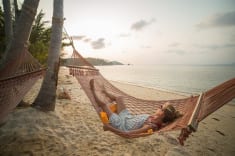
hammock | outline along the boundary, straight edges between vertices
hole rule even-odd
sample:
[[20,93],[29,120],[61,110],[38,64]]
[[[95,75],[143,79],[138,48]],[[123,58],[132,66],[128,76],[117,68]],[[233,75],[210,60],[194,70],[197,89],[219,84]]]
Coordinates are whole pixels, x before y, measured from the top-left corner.
[[16,106],[23,98],[25,95],[35,83],[43,74],[45,72],[45,68],[42,68],[42,67],[38,61],[26,50],[28,49],[24,49],[22,50],[24,51],[19,54],[20,55],[15,57],[15,60],[7,62],[5,68],[0,71],[0,123],[3,123],[6,119],[7,116]]
[[235,96],[235,78],[224,83],[218,86],[199,95],[185,98],[181,99],[169,100],[163,100],[159,101],[147,100],[136,98],[125,93],[114,86],[100,74],[99,70],[97,69],[79,54],[73,46],[73,51],[72,58],[67,60],[67,66],[69,69],[71,75],[75,76],[81,85],[86,94],[93,105],[97,113],[100,115],[101,121],[103,121],[104,126],[104,130],[108,130],[114,132],[114,133],[123,137],[130,138],[140,137],[149,135],[154,132],[150,129],[145,133],[130,135],[125,132],[121,132],[113,127],[109,124],[104,121],[106,117],[105,113],[102,109],[97,103],[94,97],[89,84],[90,80],[93,79],[104,85],[106,90],[118,96],[122,96],[125,104],[128,110],[133,114],[153,114],[158,107],[159,109],[161,105],[168,102],[174,106],[178,110],[184,115],[158,130],[157,132],[162,132],[176,130],[181,130],[179,137],[179,139],[185,138],[189,135],[185,131],[196,131],[199,123],[201,121],[206,117],[234,98]]

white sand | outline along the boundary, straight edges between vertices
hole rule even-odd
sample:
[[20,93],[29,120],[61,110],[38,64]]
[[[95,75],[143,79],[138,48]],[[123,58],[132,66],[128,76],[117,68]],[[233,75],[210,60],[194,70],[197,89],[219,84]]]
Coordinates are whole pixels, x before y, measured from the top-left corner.
[[[8,122],[0,128],[0,155],[14,155],[18,156],[25,155],[38,155],[53,156],[64,155],[62,156],[72,155],[76,156],[81,155],[112,155],[129,156],[133,155],[138,156],[149,155],[147,156],[168,155],[213,155],[229,156],[235,155],[235,107],[230,105],[226,105],[208,117],[200,123],[198,131],[186,141],[185,146],[180,146],[176,139],[180,131],[164,133],[160,135],[156,134],[147,137],[134,139],[128,139],[122,138],[110,132],[103,131],[101,122],[98,116],[76,79],[68,75],[68,70],[61,68],[59,75],[59,79],[58,88],[65,87],[71,96],[72,100],[62,99],[57,99],[56,104],[56,110],[53,112],[45,113],[29,107],[25,108],[17,108],[10,114]],[[112,83],[129,94],[147,99],[169,99],[182,97],[182,95],[141,87],[114,82]],[[32,102],[36,95],[41,82],[41,79],[32,89],[25,98],[25,101]]]

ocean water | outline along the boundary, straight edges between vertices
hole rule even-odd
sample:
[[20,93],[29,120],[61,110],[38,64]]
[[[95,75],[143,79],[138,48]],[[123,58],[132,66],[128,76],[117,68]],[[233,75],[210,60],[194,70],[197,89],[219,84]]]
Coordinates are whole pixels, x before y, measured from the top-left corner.
[[128,65],[119,65],[115,66],[97,66],[97,67],[105,78],[109,80],[117,81],[125,83],[129,83],[141,86],[159,89],[174,91],[185,93],[193,94],[197,94],[212,88],[221,83],[230,79],[235,78],[235,65]]

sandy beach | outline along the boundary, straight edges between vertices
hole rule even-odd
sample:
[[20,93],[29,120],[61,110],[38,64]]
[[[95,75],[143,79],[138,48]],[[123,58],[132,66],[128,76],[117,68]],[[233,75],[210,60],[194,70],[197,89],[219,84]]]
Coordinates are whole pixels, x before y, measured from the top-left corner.
[[[67,68],[61,67],[59,72],[58,93],[61,88],[66,89],[71,97],[71,100],[67,99],[57,99],[55,111],[46,113],[30,107],[18,107],[9,115],[8,120],[0,129],[0,156],[52,156],[75,156],[98,155],[131,156],[171,156],[190,155],[195,156],[199,155],[206,156],[231,156],[235,155],[235,106],[228,104],[224,106],[201,122],[197,132],[192,134],[186,141],[185,146],[181,146],[176,139],[180,131],[169,132],[162,134],[155,134],[143,138],[127,139],[120,137],[110,132],[104,131],[99,117],[78,82],[74,77],[70,76]],[[185,96],[180,94],[166,91],[151,89],[133,85],[116,82],[111,82],[116,86],[122,90],[134,96],[145,99],[151,99],[155,100],[166,99],[181,98]],[[37,95],[42,80],[39,80],[24,98],[26,102],[31,103]]]

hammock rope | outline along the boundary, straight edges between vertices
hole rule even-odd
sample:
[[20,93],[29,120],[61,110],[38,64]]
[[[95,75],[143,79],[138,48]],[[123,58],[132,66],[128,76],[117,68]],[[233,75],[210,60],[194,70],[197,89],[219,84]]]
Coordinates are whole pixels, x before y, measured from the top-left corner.
[[[133,114],[153,114],[158,107],[159,109],[161,105],[168,102],[172,105],[179,111],[184,115],[177,119],[158,130],[157,132],[162,132],[176,130],[182,130],[178,138],[187,138],[188,135],[187,131],[191,131],[196,132],[199,122],[218,109],[230,101],[235,97],[235,78],[223,83],[212,89],[205,92],[200,95],[193,96],[181,99],[167,100],[156,101],[152,100],[145,100],[133,97],[125,93],[114,86],[107,80],[102,76],[98,69],[97,69],[78,53],[71,41],[73,49],[72,59],[71,57],[67,63],[67,66],[69,69],[70,74],[74,76],[78,81],[88,97],[94,107],[96,111],[100,116],[102,122],[102,113],[104,112],[100,106],[97,103],[94,97],[89,83],[91,79],[95,79],[99,83],[104,86],[107,91],[117,96],[122,96],[126,107]],[[133,138],[145,136],[152,134],[151,130],[145,133],[130,135],[125,132],[121,132],[110,125],[110,124],[103,122],[104,126],[104,130],[108,130],[113,132],[118,135],[128,138]],[[101,97],[105,100],[108,101],[105,97]],[[97,88],[97,92],[102,89]],[[111,105],[108,102],[107,105]]]
[[[200,96],[192,96],[184,99],[166,100],[159,101],[147,100],[139,99],[131,96],[123,92],[114,86],[110,83],[101,75],[99,71],[92,66],[86,67],[89,65],[84,61],[84,68],[81,66],[73,65],[74,61],[78,61],[80,63],[75,63],[81,65],[84,58],[78,58],[74,57],[68,66],[70,71],[70,74],[76,77],[85,92],[99,115],[103,111],[96,102],[92,93],[89,83],[91,79],[95,79],[100,83],[104,85],[107,91],[117,95],[118,96],[122,96],[125,104],[128,110],[133,114],[151,114],[164,103],[168,102],[174,106],[178,110],[184,115],[176,120],[175,121],[160,129],[159,132],[161,131],[182,130],[182,132],[189,128],[193,131],[196,131],[198,123],[210,114],[231,100],[235,97],[235,79],[226,82],[204,93]],[[109,124],[104,124],[105,128],[123,137],[135,137],[146,136],[146,134],[137,134],[134,136],[125,135],[125,132],[121,133],[116,130]],[[81,56],[75,53],[79,53],[74,49],[73,56]]]
[[23,98],[30,89],[35,83],[45,72],[46,68],[43,68],[41,64],[30,54],[26,48],[18,55],[20,56],[15,56],[15,60],[11,61],[8,61],[5,66],[0,72],[0,123],[1,123],[5,121],[7,116],[16,106]]

